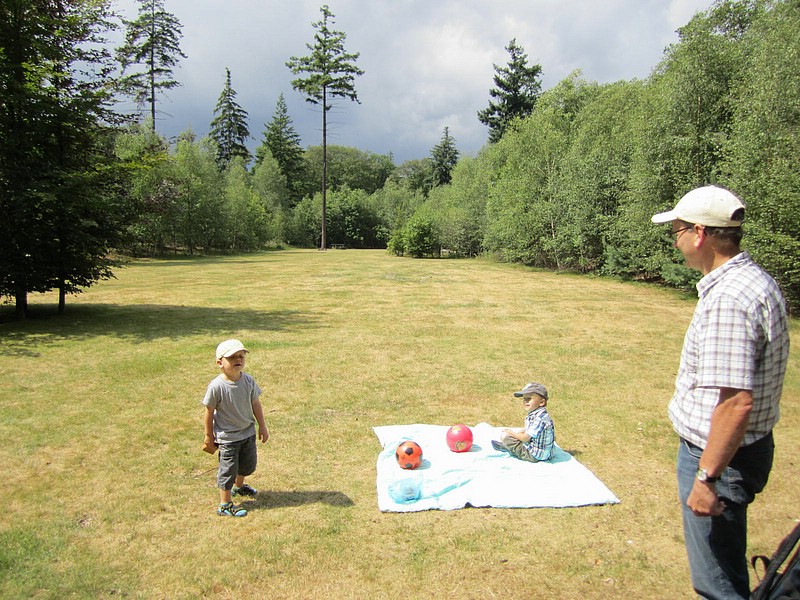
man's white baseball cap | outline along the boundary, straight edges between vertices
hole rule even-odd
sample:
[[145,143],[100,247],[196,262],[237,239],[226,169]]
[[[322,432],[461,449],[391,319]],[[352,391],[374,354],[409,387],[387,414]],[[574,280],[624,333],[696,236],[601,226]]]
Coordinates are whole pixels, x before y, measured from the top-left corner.
[[713,227],[740,227],[744,217],[744,205],[740,198],[725,188],[714,185],[709,185],[692,190],[683,196],[672,210],[654,215],[651,219],[653,223],[661,224],[676,220]]

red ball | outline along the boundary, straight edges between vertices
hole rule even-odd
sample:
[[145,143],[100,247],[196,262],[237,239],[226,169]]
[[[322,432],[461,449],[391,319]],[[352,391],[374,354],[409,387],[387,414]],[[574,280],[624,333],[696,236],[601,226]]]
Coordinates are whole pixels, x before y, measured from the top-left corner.
[[397,446],[396,453],[396,458],[400,467],[404,469],[414,469],[420,466],[422,462],[422,448],[415,441],[404,441]]
[[471,429],[467,426],[463,424],[458,424],[449,428],[446,435],[446,442],[451,451],[459,453],[468,451],[471,449],[473,442],[473,435]]

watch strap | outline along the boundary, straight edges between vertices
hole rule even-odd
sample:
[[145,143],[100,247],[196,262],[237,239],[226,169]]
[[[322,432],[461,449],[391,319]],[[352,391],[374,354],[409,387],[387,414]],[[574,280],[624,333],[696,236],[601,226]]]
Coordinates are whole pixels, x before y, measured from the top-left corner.
[[720,476],[714,477],[710,476],[707,470],[703,468],[698,468],[696,475],[697,479],[704,482],[709,483],[715,483],[720,480]]

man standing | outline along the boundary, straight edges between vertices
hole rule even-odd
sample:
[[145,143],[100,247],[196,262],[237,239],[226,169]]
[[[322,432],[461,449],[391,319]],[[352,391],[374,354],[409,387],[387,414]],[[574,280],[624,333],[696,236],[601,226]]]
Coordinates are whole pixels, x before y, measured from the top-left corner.
[[694,189],[681,198],[673,210],[652,216],[653,223],[672,223],[672,235],[688,266],[704,274],[697,285],[699,300],[685,337],[674,394],[669,405],[669,416],[680,439],[677,464],[678,489],[682,507],[684,534],[693,587],[701,597],[711,599],[746,599],[750,597],[747,552],[747,507],[767,483],[774,452],[772,429],[779,419],[779,405],[789,350],[786,303],[775,281],[740,248],[745,207],[738,197],[722,187],[710,186]]

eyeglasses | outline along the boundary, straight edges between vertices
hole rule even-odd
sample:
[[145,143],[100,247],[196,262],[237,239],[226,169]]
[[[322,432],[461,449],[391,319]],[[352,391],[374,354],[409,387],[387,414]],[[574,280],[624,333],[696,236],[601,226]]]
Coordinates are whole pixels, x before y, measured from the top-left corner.
[[673,236],[675,240],[677,240],[679,236],[679,234],[687,230],[693,229],[694,225],[689,225],[691,226],[684,227],[680,229],[671,231],[669,235]]

